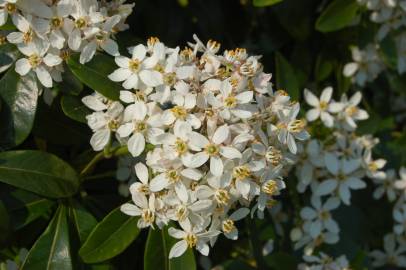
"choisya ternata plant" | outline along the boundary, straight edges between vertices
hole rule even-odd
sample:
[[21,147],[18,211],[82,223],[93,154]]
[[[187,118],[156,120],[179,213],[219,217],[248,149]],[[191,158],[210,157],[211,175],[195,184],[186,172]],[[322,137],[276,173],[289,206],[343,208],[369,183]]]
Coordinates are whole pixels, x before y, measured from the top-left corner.
[[138,227],[164,228],[170,221],[176,221],[180,227],[169,227],[169,235],[180,240],[170,250],[170,258],[182,255],[188,247],[195,248],[204,255],[209,255],[209,245],[214,245],[220,233],[231,239],[238,239],[238,231],[234,222],[256,212],[261,212],[274,203],[275,198],[285,186],[282,176],[285,167],[297,153],[297,144],[309,138],[304,119],[298,119],[299,104],[291,100],[286,92],[272,90],[271,75],[264,72],[258,56],[249,56],[245,49],[227,50],[219,54],[220,44],[211,40],[205,45],[196,36],[194,42],[184,49],[167,47],[156,38],[150,38],[146,46],[142,44],[129,48],[130,57],[118,56],[114,59],[119,67],[109,77],[112,81],[122,82],[124,90],[120,92],[120,101],[110,101],[97,93],[83,98],[83,102],[95,112],[87,116],[88,123],[94,133],[91,139],[91,144],[95,150],[99,151],[112,144],[125,145],[133,157],[139,157],[139,162],[135,165],[136,181],[129,187],[132,199],[131,203],[124,204],[121,208],[124,213],[134,216],[140,216]]

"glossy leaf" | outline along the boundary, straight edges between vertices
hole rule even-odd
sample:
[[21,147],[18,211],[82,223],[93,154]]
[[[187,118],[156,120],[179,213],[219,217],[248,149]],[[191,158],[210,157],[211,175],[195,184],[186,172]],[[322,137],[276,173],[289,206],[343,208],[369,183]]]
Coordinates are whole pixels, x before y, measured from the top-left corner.
[[72,222],[79,236],[80,242],[83,243],[97,224],[97,221],[94,216],[78,203],[74,202],[70,207],[69,209],[70,219]]
[[67,220],[67,209],[65,206],[61,205],[47,228],[34,244],[28,254],[21,268],[23,270],[64,270],[73,269],[73,266],[71,257],[69,235],[69,228]]
[[111,57],[101,54],[97,54],[92,60],[92,61],[84,65],[80,64],[79,59],[79,55],[75,54],[70,57],[67,61],[68,66],[75,76],[83,83],[92,89],[98,92],[108,98],[114,100],[118,100],[121,87],[119,84],[112,81],[108,79],[108,75],[112,73],[117,66],[116,65]]
[[316,22],[316,30],[323,32],[330,32],[339,30],[350,25],[354,20],[357,14],[360,7],[356,0],[335,0],[329,4],[319,17]]
[[73,95],[79,95],[82,91],[84,87],[82,83],[72,72],[64,63],[64,70],[65,70],[62,74],[62,82],[57,84],[56,88],[62,92],[63,93]]
[[66,162],[51,154],[39,151],[29,150],[21,150],[17,151],[11,151],[0,153],[0,182],[1,182],[50,198],[58,198],[69,197],[76,193],[79,186],[79,181],[76,173]]
[[86,117],[87,115],[91,113],[91,110],[84,105],[79,98],[72,96],[70,96],[66,95],[68,96],[63,96],[61,99],[61,105],[62,109],[66,116],[70,117],[70,118],[79,122],[85,123],[87,122]]
[[121,212],[120,207],[118,207],[107,215],[93,230],[79,251],[79,253],[84,262],[89,263],[96,263],[108,260],[119,254],[129,246],[139,234],[139,230],[137,226],[138,218],[129,216]]
[[0,96],[3,101],[2,104],[2,109],[0,113],[0,118],[2,123],[0,126],[0,147],[7,149],[19,145],[26,139],[30,132],[34,121],[36,111],[38,95],[39,91],[36,80],[32,75],[21,77],[15,72],[12,66],[9,71],[4,75],[0,81]]
[[295,72],[293,68],[287,60],[280,53],[276,53],[275,57],[276,67],[276,82],[278,89],[282,89],[287,91],[294,100],[297,100],[299,96],[299,87]]
[[172,246],[179,240],[173,238],[169,236],[167,232],[167,227],[162,230],[156,229],[154,230],[150,228],[146,244],[144,256],[144,270],[153,270],[157,269],[172,270],[196,270],[196,264],[194,256],[192,249],[188,249],[183,255],[177,258],[169,259],[169,252]]
[[4,195],[4,201],[10,214],[13,227],[14,230],[18,230],[29,224],[33,221],[42,216],[49,218],[51,210],[55,204],[55,202],[39,196],[33,193],[20,189],[16,189]]
[[0,45],[0,73],[5,71],[12,66],[12,65],[17,58],[20,53],[15,45],[10,43]]
[[253,0],[253,5],[256,7],[264,7],[273,5],[283,1],[284,0]]

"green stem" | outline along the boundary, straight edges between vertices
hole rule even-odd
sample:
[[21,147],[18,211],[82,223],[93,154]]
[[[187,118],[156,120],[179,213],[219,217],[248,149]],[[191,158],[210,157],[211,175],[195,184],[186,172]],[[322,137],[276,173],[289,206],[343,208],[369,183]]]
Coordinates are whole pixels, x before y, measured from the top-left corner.
[[115,157],[127,154],[129,153],[128,150],[127,146],[120,146],[122,147],[113,148],[115,149],[100,152],[96,154],[93,158],[84,168],[80,173],[80,177],[82,177],[82,178],[89,173],[100,160],[107,158]]

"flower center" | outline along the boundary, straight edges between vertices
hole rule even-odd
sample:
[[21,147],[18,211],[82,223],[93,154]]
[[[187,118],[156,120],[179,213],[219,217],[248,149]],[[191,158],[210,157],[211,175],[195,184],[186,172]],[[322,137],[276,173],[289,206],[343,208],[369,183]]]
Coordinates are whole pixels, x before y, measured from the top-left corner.
[[209,156],[214,156],[218,155],[219,151],[219,147],[217,145],[213,144],[210,144],[206,146],[205,151]]
[[192,248],[196,246],[197,242],[197,236],[195,234],[189,233],[189,235],[188,233],[184,239],[187,243],[189,248]]
[[267,151],[265,155],[265,157],[269,163],[270,162],[273,166],[277,166],[280,162],[282,159],[282,152],[276,148],[272,146],[270,146]]
[[180,176],[178,172],[175,170],[171,170],[166,173],[166,177],[168,178],[170,183],[174,183],[180,180]]
[[230,199],[230,196],[227,190],[221,189],[219,189],[215,192],[214,196],[218,204],[226,205]]
[[194,56],[193,51],[191,48],[186,48],[184,49],[180,52],[180,56],[181,58],[184,62],[188,62],[192,61],[194,57],[192,56]]
[[116,131],[118,129],[119,125],[119,121],[115,120],[111,120],[110,122],[109,120],[108,127],[109,129],[113,131]]
[[75,27],[79,29],[81,29],[87,26],[87,22],[85,18],[81,17],[82,18],[78,18],[75,22]]
[[237,105],[237,100],[234,96],[231,96],[227,97],[224,101],[224,103],[225,107],[232,108],[236,107]]
[[11,3],[6,3],[5,8],[7,11],[7,12],[11,14],[11,13],[15,13],[17,9],[15,4]]
[[32,68],[36,68],[38,66],[42,63],[42,58],[36,54],[32,54],[28,59],[29,62]]
[[376,162],[372,162],[368,164],[368,168],[373,172],[376,172],[378,170],[378,166],[377,166]]
[[181,155],[187,152],[188,148],[187,144],[182,140],[178,138],[175,143],[175,148],[178,154]]
[[187,208],[185,206],[181,206],[177,208],[176,212],[176,216],[178,220],[178,221],[182,221],[186,219],[187,215]]
[[152,224],[154,222],[155,218],[155,216],[153,212],[149,209],[145,209],[142,211],[141,218],[147,223]]
[[135,124],[135,131],[138,132],[143,132],[147,130],[147,124],[145,122],[141,121],[137,122]]
[[140,61],[137,59],[131,59],[129,62],[129,69],[134,73],[135,73],[139,70],[140,66]]
[[23,42],[26,44],[31,42],[32,41],[34,36],[34,32],[30,29],[28,31],[23,34]]
[[288,130],[291,132],[297,133],[303,130],[306,124],[304,120],[300,119],[296,119],[298,120],[291,121],[288,126]]
[[348,116],[352,116],[358,112],[358,108],[354,106],[351,106],[347,108],[346,107],[345,111]]
[[274,195],[278,190],[277,182],[275,180],[271,179],[272,180],[268,180],[262,187],[262,191],[265,193],[269,195]]
[[321,110],[325,111],[327,109],[328,105],[328,103],[324,101],[320,101],[319,105]]
[[234,168],[233,171],[233,177],[238,180],[243,180],[251,175],[251,173],[249,167],[245,165],[241,166],[239,166]]
[[181,106],[176,106],[170,109],[174,116],[178,119],[182,119],[182,120],[186,118],[187,114],[187,112],[185,108]]
[[59,17],[53,17],[50,22],[52,27],[55,29],[58,29],[62,27],[63,23],[63,19]]
[[320,213],[320,217],[322,220],[326,220],[330,218],[330,213],[327,211],[323,211]]
[[148,185],[143,184],[138,188],[138,192],[145,194],[149,194],[150,190],[149,192],[149,188]]
[[156,37],[152,37],[148,38],[147,42],[147,46],[149,47],[153,47],[155,44],[159,42],[159,39]]
[[176,73],[173,72],[171,73],[164,74],[163,80],[165,85],[172,86],[176,83]]
[[222,221],[222,229],[225,233],[229,233],[235,228],[234,223],[234,221],[230,219],[229,219]]

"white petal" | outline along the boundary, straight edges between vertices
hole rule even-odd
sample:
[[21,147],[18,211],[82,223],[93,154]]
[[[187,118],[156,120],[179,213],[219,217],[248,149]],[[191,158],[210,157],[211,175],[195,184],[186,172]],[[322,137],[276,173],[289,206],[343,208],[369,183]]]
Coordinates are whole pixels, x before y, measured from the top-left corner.
[[316,108],[315,108],[308,110],[306,114],[306,116],[307,120],[311,122],[311,121],[315,121],[317,118],[318,120],[318,118],[320,114],[320,110]]
[[227,147],[223,146],[221,147],[220,148],[220,154],[225,157],[229,159],[234,159],[238,158],[238,159],[242,158],[242,154],[235,148],[233,147]]
[[336,180],[330,179],[328,180],[326,180],[319,184],[319,185],[316,190],[316,195],[321,196],[329,194],[335,190],[338,184]]
[[358,69],[358,64],[354,62],[353,63],[349,63],[344,66],[343,72],[344,76],[349,77],[353,76],[356,72]]
[[75,28],[69,36],[68,43],[69,47],[73,50],[76,51],[80,48],[82,41],[81,34],[80,30]]
[[42,66],[38,66],[35,70],[36,73],[38,78],[42,85],[48,88],[51,88],[53,84],[52,82],[52,78],[50,74],[46,68]]
[[164,173],[162,173],[155,177],[150,181],[150,190],[153,192],[157,192],[162,190],[168,186],[169,184],[169,183]]
[[340,166],[339,161],[336,155],[331,153],[326,153],[324,157],[325,164],[329,172],[333,174],[333,175],[337,175],[338,174],[339,164]]
[[223,170],[224,168],[223,163],[220,157],[215,157],[215,156],[210,158],[210,171],[213,175],[217,176],[221,176],[223,174]]
[[121,211],[126,214],[132,216],[140,216],[142,212],[138,207],[132,204],[126,203],[120,207],[120,209]]
[[91,145],[95,151],[99,151],[103,150],[105,146],[106,146],[110,139],[110,131],[107,129],[102,129],[97,131],[96,131],[91,138],[90,143]]
[[135,133],[128,141],[128,149],[134,158],[135,157],[139,156],[144,150],[145,146],[145,140],[144,136],[140,133]]
[[137,60],[142,61],[145,57],[147,51],[146,50],[145,46],[141,44],[139,44],[133,48],[132,54],[132,58],[135,59],[139,59]]
[[323,101],[327,103],[329,102],[332,96],[333,90],[334,89],[330,86],[328,87],[326,87],[323,91],[320,97],[320,101]]
[[48,53],[43,59],[44,62],[47,66],[52,67],[58,65],[62,63],[62,59],[57,55],[55,55]]
[[144,84],[151,87],[155,87],[159,85],[163,84],[163,78],[161,73],[157,71],[153,70],[142,70],[139,74],[140,78]]
[[117,43],[113,40],[112,39],[108,39],[100,45],[103,50],[109,54],[113,56],[117,56],[119,55],[119,51]]
[[223,125],[223,126],[218,127],[214,134],[212,140],[215,144],[220,144],[222,143],[228,138],[229,134],[229,128],[227,125]]
[[97,45],[95,41],[88,43],[83,49],[80,55],[80,63],[83,64],[84,64],[90,61],[93,57],[96,51],[97,47]]
[[183,203],[187,203],[188,199],[188,192],[185,186],[182,182],[178,181],[175,185],[175,191],[178,197]]
[[130,77],[132,73],[128,68],[119,68],[109,75],[108,76],[109,79],[115,82],[119,82],[124,81]]
[[142,163],[140,162],[136,164],[134,168],[135,168],[135,172],[138,178],[143,184],[147,184],[148,182],[148,178],[149,174],[148,173],[148,168]]
[[315,107],[317,107],[319,105],[319,101],[317,97],[311,92],[309,90],[305,89],[304,92],[304,97],[307,103],[312,106]]
[[126,89],[133,89],[131,88],[137,89],[138,87],[139,78],[137,74],[131,74],[123,84],[123,87]]
[[184,240],[182,240],[178,242],[171,248],[169,255],[169,259],[179,257],[186,251],[188,246],[186,241]]
[[15,71],[22,76],[25,76],[31,70],[31,66],[27,58],[21,58],[16,62]]

